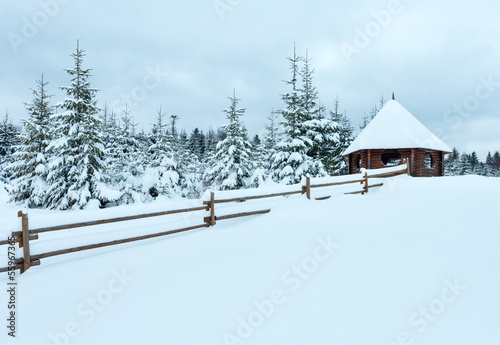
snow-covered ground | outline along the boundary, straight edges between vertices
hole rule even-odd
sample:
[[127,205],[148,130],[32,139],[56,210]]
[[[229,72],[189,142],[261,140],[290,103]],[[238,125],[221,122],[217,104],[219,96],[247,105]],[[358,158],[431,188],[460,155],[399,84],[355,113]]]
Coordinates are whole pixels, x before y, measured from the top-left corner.
[[[307,200],[303,195],[218,206],[219,216],[225,212],[271,208],[268,214],[218,222],[215,227],[172,236],[46,259],[17,279],[17,338],[11,339],[5,326],[0,334],[1,344],[84,344],[88,345],[157,344],[283,344],[356,344],[497,345],[500,337],[500,262],[498,212],[500,205],[500,179],[473,176],[432,178],[415,178],[402,176],[384,180],[384,186],[370,191],[367,195],[345,195],[336,192],[328,201]],[[40,240],[31,242],[34,253],[75,244],[91,243],[200,223],[203,211],[187,216],[162,217],[40,235]],[[154,203],[101,210],[63,212],[30,210],[30,227],[156,211],[161,209],[191,207],[202,203],[198,201],[158,201]],[[0,191],[1,238],[19,225],[16,206],[6,205],[6,194]],[[8,317],[6,275],[1,274],[0,315],[5,321]],[[313,197],[329,194],[325,189],[313,189]],[[3,246],[0,250],[2,258],[7,255]]]

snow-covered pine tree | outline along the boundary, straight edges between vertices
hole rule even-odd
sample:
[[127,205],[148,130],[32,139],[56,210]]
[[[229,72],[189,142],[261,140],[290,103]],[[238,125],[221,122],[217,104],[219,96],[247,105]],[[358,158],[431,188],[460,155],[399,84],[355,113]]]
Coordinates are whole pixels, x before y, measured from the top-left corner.
[[167,113],[162,113],[161,106],[158,111],[157,122],[154,129],[152,139],[153,143],[149,149],[150,166],[146,170],[144,179],[146,180],[143,187],[148,190],[142,190],[154,197],[161,195],[170,195],[179,193],[179,174],[177,171],[178,163],[172,148],[172,138],[167,129],[168,125],[164,119]]
[[364,113],[362,118],[362,122],[359,126],[360,133],[366,126],[367,126],[370,121],[368,116]]
[[[120,123],[114,110],[112,109],[106,122],[107,124],[103,129],[102,137],[105,148],[105,171],[106,181],[112,185],[120,189],[122,188],[122,182],[125,180],[129,170],[125,168],[130,164],[136,164],[136,162],[131,163],[127,161],[127,158],[125,152],[127,148],[123,146],[126,142],[128,137]],[[125,169],[127,172],[125,175]]]
[[291,88],[291,91],[282,95],[282,99],[285,104],[285,109],[279,111],[283,117],[282,125],[284,138],[277,146],[276,151],[271,159],[271,164],[270,168],[272,179],[276,182],[284,184],[292,184],[300,182],[303,176],[308,174],[313,177],[326,175],[322,163],[318,160],[314,160],[307,155],[308,147],[305,141],[309,140],[304,136],[305,130],[303,124],[305,120],[304,116],[303,101],[300,90],[297,84],[297,79],[300,75],[298,64],[304,59],[296,54],[295,45],[293,57],[288,58],[290,69],[292,76],[291,80],[286,82]]
[[119,138],[119,146],[122,152],[122,170],[126,180],[129,174],[135,176],[142,174],[144,171],[144,166],[140,163],[142,163],[143,152],[141,152],[141,148],[137,136],[136,129],[137,125],[134,121],[134,117],[132,116],[127,104],[122,112],[120,129],[121,131]]
[[255,135],[252,140],[251,142],[252,148],[252,155],[255,165],[255,167],[261,168],[265,168],[265,160],[263,144],[259,136]]
[[300,98],[300,91],[298,85],[298,78],[300,75],[299,64],[303,59],[301,56],[297,55],[295,45],[294,46],[294,52],[293,57],[288,57],[289,65],[292,75],[292,79],[285,82],[291,87],[291,91],[282,95],[282,99],[287,107],[279,112],[283,117],[284,120],[282,124],[284,129],[284,133],[292,140],[298,138],[302,133],[301,123],[302,111],[301,107],[303,103]]
[[[359,127],[360,131],[362,131],[368,124],[378,113],[384,106],[386,101],[383,95],[384,94],[382,94],[379,101],[379,105],[375,104],[372,108],[370,112],[370,116],[367,116],[365,112],[362,118],[362,123]],[[394,98],[394,93],[393,96]]]
[[266,168],[269,172],[271,159],[276,152],[277,146],[281,139],[280,131],[278,125],[279,125],[278,120],[279,114],[272,109],[270,114],[267,119],[268,121],[265,125],[265,133],[263,143],[263,152],[264,160],[266,163]]
[[447,176],[453,176],[460,175],[460,166],[459,168],[460,155],[459,151],[455,148],[454,147],[452,151],[445,160],[444,163],[444,175]]
[[255,135],[251,142],[252,148],[253,165],[254,167],[253,172],[251,177],[248,181],[248,188],[257,188],[265,183],[269,178],[268,168],[269,160],[268,154],[265,148],[264,144],[261,140],[258,135]]
[[11,177],[10,170],[5,168],[14,161],[13,155],[15,148],[19,143],[18,136],[20,131],[17,127],[13,125],[9,116],[8,110],[7,110],[4,118],[0,124],[0,181],[8,183]]
[[459,166],[459,174],[462,175],[468,175],[472,174],[472,168],[469,155],[465,153],[463,153],[460,157]]
[[324,165],[338,141],[338,135],[336,134],[337,124],[330,119],[326,119],[324,114],[325,109],[319,100],[317,88],[313,85],[313,78],[314,70],[311,66],[310,59],[306,50],[306,56],[304,60],[304,65],[302,69],[302,86],[300,90],[300,97],[302,113],[300,118],[301,136],[308,147],[307,155],[314,160],[320,160]]
[[196,155],[200,161],[204,161],[206,157],[205,152],[206,151],[205,144],[205,137],[204,133],[197,128],[195,128],[192,132],[189,139],[188,143],[188,147],[191,152],[192,153]]
[[175,124],[179,117],[175,115],[171,115],[171,126],[170,133],[174,133],[172,146],[176,161],[178,162],[177,169],[179,176],[180,193],[183,197],[192,198],[199,198],[206,189],[203,180],[203,172],[205,171],[206,165],[204,162],[200,162],[198,157],[188,149],[188,137],[186,131],[182,129],[178,130]]
[[371,121],[376,115],[377,115],[380,109],[376,106],[378,105],[374,105],[371,110],[370,113],[370,117],[369,117]]
[[43,73],[41,80],[37,81],[37,89],[32,89],[33,99],[31,103],[25,103],[26,109],[29,115],[28,119],[23,121],[24,130],[19,136],[20,143],[17,147],[17,149],[13,156],[14,162],[6,168],[12,172],[12,179],[10,191],[10,200],[16,202],[24,202],[27,207],[38,206],[42,206],[45,199],[47,186],[46,181],[48,169],[47,166],[46,149],[50,141],[49,133],[50,131],[50,117],[53,112],[53,108],[49,105],[49,101],[52,96],[47,93],[46,87],[48,83],[43,80]]
[[101,204],[110,201],[107,195],[101,190],[103,177],[102,173],[103,167],[104,147],[102,143],[100,122],[97,116],[99,109],[95,98],[97,91],[89,86],[90,69],[82,68],[84,53],[77,42],[76,53],[70,54],[74,58],[75,68],[65,70],[71,78],[71,86],[64,86],[60,88],[67,93],[66,99],[58,104],[64,111],[62,113],[53,115],[55,124],[47,150],[50,155],[49,170],[47,178],[48,188],[47,192],[46,205],[51,208],[64,210],[75,208],[83,208],[92,200],[99,200]]
[[495,151],[494,155],[493,153],[493,162],[494,176],[496,176],[500,177],[500,154],[498,151]]
[[247,131],[241,119],[247,109],[237,107],[240,99],[237,100],[234,89],[232,97],[229,97],[231,103],[229,108],[224,110],[229,123],[222,127],[227,134],[226,138],[217,144],[217,151],[212,160],[212,164],[207,170],[205,174],[205,180],[216,189],[224,190],[239,189],[247,187],[247,183],[246,179],[252,175],[253,166],[252,159],[251,144],[245,138]]
[[103,137],[105,145],[105,161],[106,181],[110,184],[112,188],[119,192],[120,196],[117,202],[119,204],[136,202],[142,200],[140,191],[142,184],[141,178],[145,168],[145,150],[142,144],[143,138],[139,139],[140,133],[136,133],[134,121],[127,104],[122,112],[120,120],[117,120],[116,113],[112,110],[107,117],[106,126],[103,131]]
[[209,128],[209,132],[208,130],[206,137],[205,135],[206,140],[205,144],[206,156],[209,157],[209,156],[214,154],[215,153],[217,144],[219,140],[217,134],[217,133],[213,128]]
[[485,163],[484,170],[484,175],[490,177],[495,176],[494,171],[495,171],[493,162],[493,157],[491,154],[491,152],[488,152]]
[[479,162],[477,154],[475,151],[473,151],[470,156],[470,160],[471,170],[473,174],[477,174],[476,169],[476,168],[479,164]]
[[353,140],[353,133],[354,129],[350,122],[350,121],[346,114],[340,112],[340,101],[338,95],[334,101],[334,110],[330,112],[330,117],[332,121],[338,124],[336,131],[339,139],[337,144],[334,148],[326,163],[324,164],[327,171],[331,176],[346,175],[348,172],[347,158],[343,156],[343,152],[347,149]]
[[[372,120],[384,106],[385,104],[385,99],[383,95],[384,94],[382,94],[379,100],[379,105],[375,104],[372,108],[370,112],[370,120],[368,120],[368,122]],[[366,127],[366,124],[365,125]]]
[[333,154],[333,152],[339,144],[338,123],[333,121],[330,119],[326,119],[324,114],[325,109],[321,102],[318,102],[318,107],[312,119],[304,122],[303,126],[306,130],[305,137],[309,139],[308,144],[309,149],[307,153],[313,160],[320,161],[325,168]]
[[181,193],[183,197],[192,198],[200,198],[206,189],[203,179],[203,174],[206,169],[207,165],[205,162],[200,162],[197,156],[190,151],[187,147],[187,134],[185,131],[181,131],[179,137],[179,141],[178,145],[179,149],[179,160],[178,171],[180,178]]

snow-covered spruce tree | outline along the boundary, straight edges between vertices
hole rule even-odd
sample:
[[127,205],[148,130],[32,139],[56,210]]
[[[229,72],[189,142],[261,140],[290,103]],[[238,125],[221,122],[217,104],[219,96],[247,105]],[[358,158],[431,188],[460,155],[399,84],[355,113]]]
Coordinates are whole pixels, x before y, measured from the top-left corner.
[[206,157],[205,153],[206,149],[205,145],[206,141],[204,133],[197,128],[195,128],[192,132],[189,138],[188,143],[188,147],[191,152],[192,153],[196,155],[200,161],[204,161]]
[[113,189],[119,191],[120,198],[116,202],[119,204],[136,202],[142,200],[141,195],[141,175],[144,170],[144,162],[143,158],[145,155],[140,143],[139,136],[135,131],[135,125],[127,105],[122,112],[120,121],[117,120],[115,112],[112,110],[107,119],[103,132],[103,136],[105,147],[105,161],[106,181],[111,185]]
[[106,170],[106,182],[115,185],[119,179],[117,175],[117,162],[119,159],[119,146],[118,142],[119,134],[119,127],[114,110],[109,111],[106,105],[105,105],[100,116],[102,132],[101,136],[105,154],[104,158]]
[[470,157],[468,154],[464,153],[462,153],[461,157],[460,155],[460,160],[458,164],[459,174],[460,175],[468,175],[472,174],[472,166],[470,161]]
[[452,153],[448,155],[444,162],[444,175],[447,176],[453,176],[460,175],[460,169],[459,165],[460,159],[460,155],[459,151],[455,148],[453,148]]
[[276,152],[277,146],[280,141],[281,135],[278,125],[279,125],[278,120],[279,114],[272,109],[270,114],[267,119],[268,121],[265,125],[265,132],[263,142],[263,157],[265,163],[265,168],[270,172],[271,159]]
[[203,172],[205,171],[206,165],[204,162],[200,162],[198,157],[188,149],[188,137],[185,130],[178,131],[175,126],[175,123],[179,117],[173,115],[171,118],[171,128],[170,132],[175,134],[173,137],[173,149],[177,163],[178,161],[177,169],[179,176],[180,193],[183,197],[190,198],[200,198],[206,189],[203,180]]
[[291,80],[286,82],[291,87],[291,91],[281,96],[285,104],[285,109],[279,111],[283,117],[282,123],[284,138],[277,146],[276,153],[272,156],[270,169],[273,181],[284,184],[292,184],[300,182],[304,175],[309,175],[312,177],[326,175],[322,163],[318,160],[313,160],[307,153],[309,149],[306,143],[310,140],[304,136],[306,130],[303,125],[306,120],[303,107],[304,101],[300,91],[297,85],[297,78],[300,76],[298,63],[304,59],[297,55],[294,46],[294,53],[293,57],[288,59],[292,76]]
[[136,128],[137,126],[127,104],[125,108],[122,112],[120,131],[120,135],[118,140],[122,153],[122,169],[125,179],[130,175],[135,176],[140,175],[144,170],[141,158],[143,156],[137,135]]
[[210,128],[206,136],[205,147],[205,156],[208,157],[214,154],[215,153],[217,144],[219,140],[219,138],[216,131],[212,128]]
[[301,107],[303,111],[301,129],[303,139],[308,147],[307,155],[313,159],[321,161],[323,165],[327,162],[334,149],[338,144],[338,137],[337,130],[338,124],[330,119],[325,118],[325,109],[319,100],[317,90],[313,83],[313,78],[314,70],[310,65],[310,61],[306,51],[306,56],[302,70],[302,86],[300,90],[300,98],[302,103]]
[[470,159],[471,170],[473,174],[477,174],[479,175],[478,171],[476,171],[478,167],[479,163],[478,157],[476,152],[474,150],[470,155],[469,157]]
[[19,143],[18,138],[20,131],[17,127],[13,125],[9,117],[7,109],[4,119],[0,123],[0,181],[7,183],[11,180],[11,175],[10,170],[5,168],[14,161],[13,155],[15,148]]
[[264,144],[256,134],[251,143],[252,147],[253,167],[254,167],[252,175],[248,181],[248,188],[257,188],[265,183],[269,178],[268,166],[269,158],[268,154],[264,146]]
[[494,152],[492,159],[492,163],[494,174],[494,176],[500,177],[500,153],[497,151]]
[[187,148],[187,135],[185,132],[181,132],[179,139],[179,161],[178,170],[180,178],[181,193],[183,197],[192,198],[200,198],[206,189],[206,186],[203,180],[203,174],[206,168],[206,163],[199,161],[198,157]]
[[484,175],[490,177],[491,177],[495,176],[494,161],[490,151],[489,151],[486,158],[484,169]]
[[359,126],[360,133],[366,126],[367,126],[370,121],[369,117],[364,113],[362,118],[362,122]]
[[238,102],[241,100],[236,98],[234,90],[233,96],[229,97],[231,104],[229,108],[224,110],[229,123],[222,127],[227,134],[226,138],[217,144],[217,151],[214,156],[212,162],[212,166],[208,168],[205,174],[205,180],[215,188],[222,190],[226,190],[239,189],[247,187],[247,183],[246,179],[252,175],[253,165],[251,158],[251,144],[245,139],[247,131],[240,118],[244,115],[246,109],[242,108],[238,108]]
[[325,163],[325,168],[330,176],[346,175],[348,172],[347,158],[343,156],[343,152],[347,149],[353,140],[353,133],[354,129],[345,113],[340,113],[340,102],[338,96],[334,101],[334,110],[330,112],[330,119],[338,124],[336,131],[339,139],[337,145],[336,145]]
[[17,151],[13,154],[14,162],[7,167],[12,172],[12,179],[10,191],[10,200],[16,202],[25,202],[26,206],[30,207],[35,206],[42,206],[46,196],[47,161],[46,154],[46,149],[50,141],[49,133],[50,131],[50,117],[53,113],[53,109],[49,104],[49,99],[53,96],[48,94],[46,88],[47,82],[44,82],[42,73],[41,81],[37,81],[38,87],[32,90],[33,96],[32,102],[25,104],[29,117],[27,120],[23,120],[24,131],[19,136],[20,143],[17,147]]
[[57,105],[62,108],[63,112],[52,116],[55,123],[51,136],[51,141],[47,148],[50,158],[47,179],[48,189],[45,203],[49,208],[65,210],[84,207],[92,200],[99,200],[101,204],[109,201],[107,196],[101,192],[104,149],[101,138],[100,122],[97,116],[99,110],[95,97],[97,90],[90,87],[89,80],[91,70],[82,68],[84,53],[77,43],[76,53],[70,55],[74,58],[75,68],[65,70],[71,78],[71,86],[64,86],[60,88],[66,92],[67,97]]
[[160,195],[179,194],[179,175],[177,171],[178,164],[172,146],[173,139],[166,129],[168,125],[165,120],[166,113],[162,113],[161,106],[158,112],[157,121],[152,136],[153,143],[149,149],[150,166],[146,170],[144,176],[143,192],[149,193],[153,197]]

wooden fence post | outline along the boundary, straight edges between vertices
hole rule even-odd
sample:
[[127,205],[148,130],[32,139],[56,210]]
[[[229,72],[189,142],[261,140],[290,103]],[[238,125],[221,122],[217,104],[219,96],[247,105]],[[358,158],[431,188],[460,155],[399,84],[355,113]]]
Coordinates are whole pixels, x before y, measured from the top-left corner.
[[211,192],[210,210],[210,225],[213,226],[216,224],[215,219],[215,199],[214,192]]
[[369,189],[368,184],[368,176],[366,171],[365,173],[365,177],[364,175],[365,183],[365,193],[368,193]]
[[310,178],[308,175],[306,178],[306,193],[307,199],[311,200],[311,187]]
[[30,250],[29,241],[29,233],[28,216],[21,211],[18,212],[18,217],[22,217],[22,232],[21,239],[19,243],[19,247],[23,249],[23,266],[20,271],[21,274],[30,268],[31,264]]

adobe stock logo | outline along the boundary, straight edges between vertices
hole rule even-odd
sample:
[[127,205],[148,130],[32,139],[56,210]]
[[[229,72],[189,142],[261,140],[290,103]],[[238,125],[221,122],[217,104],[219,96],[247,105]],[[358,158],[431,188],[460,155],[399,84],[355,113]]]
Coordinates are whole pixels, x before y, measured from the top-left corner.
[[39,10],[32,15],[31,18],[23,17],[20,33],[11,32],[6,35],[15,53],[19,53],[19,46],[28,44],[30,40],[37,36],[40,30],[46,26],[49,22],[59,14],[62,5],[68,4],[71,0],[41,0],[38,2]]
[[388,342],[379,344],[382,345],[410,345],[416,343],[416,338],[430,328],[433,323],[438,322],[439,319],[445,316],[441,316],[451,309],[452,304],[456,303],[467,289],[467,285],[464,285],[456,278],[452,280],[446,279],[444,282],[444,286],[441,290],[438,296],[437,296],[419,308],[417,312],[412,313],[408,318],[411,328],[403,330],[397,334],[395,338]]
[[133,108],[137,108],[138,104],[146,100],[148,96],[148,94],[159,87],[169,75],[169,73],[162,70],[160,66],[156,65],[154,69],[150,66],[146,66],[146,73],[143,77],[141,81],[138,83],[126,93],[122,94],[120,98],[113,101],[111,105],[114,110],[123,109],[127,106]]
[[213,6],[218,16],[221,21],[224,21],[226,17],[226,13],[231,12],[232,12],[244,2],[244,0],[217,0],[213,2]]
[[98,315],[108,308],[119,294],[123,292],[135,278],[127,273],[123,267],[120,272],[113,270],[111,273],[111,277],[104,288],[100,289],[97,293],[88,297],[76,307],[76,314],[80,319],[68,321],[61,332],[49,332],[48,337],[50,341],[49,345],[67,345],[71,344],[73,339],[79,336],[84,330],[86,325],[88,326],[98,318]]

